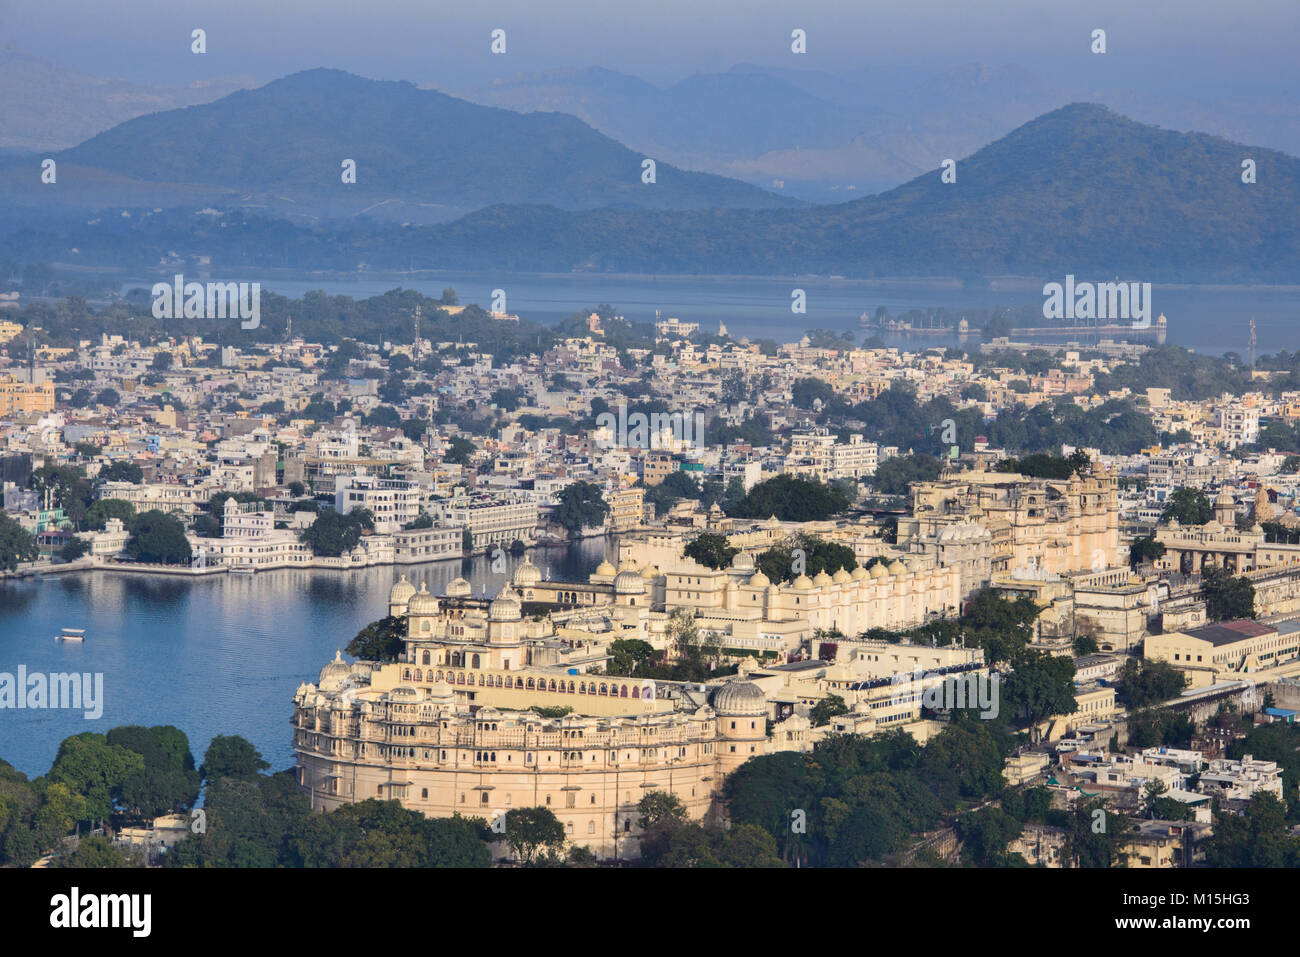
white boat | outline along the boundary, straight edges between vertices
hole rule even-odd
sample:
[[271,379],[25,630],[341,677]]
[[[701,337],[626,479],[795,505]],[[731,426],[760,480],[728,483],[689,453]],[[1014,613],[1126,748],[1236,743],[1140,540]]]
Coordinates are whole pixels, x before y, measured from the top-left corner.
[[85,640],[85,629],[70,628],[64,627],[60,634],[55,637],[55,640],[70,641],[80,642]]

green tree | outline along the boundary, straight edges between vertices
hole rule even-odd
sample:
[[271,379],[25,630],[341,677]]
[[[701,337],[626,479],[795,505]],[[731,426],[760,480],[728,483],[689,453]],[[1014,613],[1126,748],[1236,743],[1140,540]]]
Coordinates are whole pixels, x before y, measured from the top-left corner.
[[683,552],[685,556],[709,568],[718,569],[729,567],[733,558],[740,552],[739,548],[731,546],[726,536],[716,533],[706,532],[701,534],[686,545]]
[[1199,489],[1181,487],[1174,490],[1166,500],[1161,521],[1167,523],[1175,519],[1182,525],[1205,525],[1213,518],[1213,508],[1207,495]]
[[552,519],[572,535],[587,527],[594,527],[602,524],[608,511],[608,506],[605,502],[599,486],[593,483],[580,480],[569,485],[559,493],[559,504],[554,508]]
[[239,736],[217,735],[210,742],[199,770],[201,778],[208,783],[223,778],[230,778],[244,780],[257,778],[269,765],[246,739]]
[[844,699],[840,696],[832,694],[823,698],[811,709],[809,717],[813,725],[818,727],[827,725],[833,717],[847,713],[849,709]]
[[539,852],[544,848],[557,853],[565,842],[565,830],[563,825],[548,807],[538,807],[510,809],[505,816],[505,840],[514,855],[526,866],[531,865]]
[[6,514],[0,511],[0,568],[9,571],[16,571],[19,564],[34,561],[39,557],[39,550],[36,545],[34,536]]
[[57,861],[56,866],[63,868],[90,869],[116,869],[140,867],[142,863],[116,847],[107,838],[100,836],[88,836],[80,839],[75,850]]
[[842,492],[830,485],[812,480],[784,474],[754,485],[735,509],[734,517],[749,518],[766,518],[774,514],[779,520],[797,522],[822,521],[845,509],[849,504]]
[[1207,618],[1211,621],[1222,621],[1256,617],[1254,585],[1244,576],[1234,576],[1221,566],[1207,565],[1202,570],[1202,592],[1205,597]]
[[361,660],[381,662],[392,662],[398,660],[405,648],[406,621],[401,617],[389,616],[368,624],[350,641],[345,650],[348,655]]
[[50,771],[44,780],[49,784],[63,784],[86,801],[83,820],[89,821],[108,818],[113,814],[122,786],[133,774],[144,771],[144,757],[126,748],[109,744],[105,735],[87,732],[66,738],[61,744]]
[[138,515],[131,523],[131,538],[124,550],[128,561],[164,564],[186,564],[191,561],[192,553],[183,525],[176,517],[158,510],[149,510]]
[[1154,536],[1149,535],[1132,542],[1129,550],[1130,566],[1135,568],[1142,564],[1151,563],[1163,557],[1166,551],[1164,544],[1155,540]]
[[87,509],[87,518],[88,528],[103,531],[108,520],[114,518],[121,520],[128,529],[136,515],[136,509],[131,503],[122,499],[108,498],[95,500]]

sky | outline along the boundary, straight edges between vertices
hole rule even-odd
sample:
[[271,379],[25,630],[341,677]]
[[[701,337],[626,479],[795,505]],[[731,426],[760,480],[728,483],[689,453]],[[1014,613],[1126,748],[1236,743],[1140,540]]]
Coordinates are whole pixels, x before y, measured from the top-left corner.
[[[567,67],[606,66],[665,85],[697,72],[717,72],[743,62],[818,70],[863,78],[934,74],[964,63],[1017,64],[1049,78],[1100,88],[1139,84],[1155,93],[1242,95],[1295,102],[1298,72],[1292,47],[1300,33],[1300,3],[1295,0],[1168,0],[1064,2],[1060,0],[851,0],[557,0],[490,0],[444,5],[430,0],[202,0],[177,5],[173,0],[0,0],[0,45],[8,44],[77,72],[177,87],[218,77],[248,76],[261,83],[303,69],[327,65],[378,79],[405,79],[424,85],[455,89],[521,73]],[[1090,35],[1098,27],[1107,32],[1107,56],[1090,55]],[[797,27],[807,31],[807,54],[790,53],[790,32]],[[190,53],[190,34],[195,27],[207,31],[207,54]],[[506,30],[507,54],[490,54],[490,32]]]

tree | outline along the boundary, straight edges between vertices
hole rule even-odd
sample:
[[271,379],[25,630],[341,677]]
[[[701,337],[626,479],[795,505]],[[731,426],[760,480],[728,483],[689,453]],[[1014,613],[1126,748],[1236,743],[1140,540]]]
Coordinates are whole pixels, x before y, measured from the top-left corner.
[[125,526],[129,528],[136,515],[136,509],[131,503],[123,499],[111,498],[95,500],[87,509],[87,522],[89,529],[103,531],[108,520],[114,518],[121,520]]
[[143,864],[115,846],[104,836],[89,836],[79,839],[75,851],[58,860],[56,866],[63,868],[90,869],[117,869],[139,867]]
[[200,778],[185,734],[174,726],[160,726],[149,728],[137,725],[115,728],[106,733],[107,744],[123,747],[142,756],[145,766],[123,782],[120,795],[122,805],[138,819],[147,819],[186,808],[194,803],[199,794]]
[[563,846],[565,839],[565,830],[563,825],[548,807],[536,807],[512,809],[505,813],[505,841],[515,856],[526,866],[531,865],[538,852],[544,848],[556,852]]
[[702,565],[713,569],[728,568],[732,560],[740,552],[739,548],[731,546],[726,536],[717,533],[705,532],[698,536],[685,546],[683,554]]
[[346,653],[352,657],[368,661],[391,662],[398,660],[405,648],[406,621],[401,617],[389,616],[371,623],[360,630],[346,647]]
[[1208,565],[1202,569],[1202,592],[1205,596],[1207,618],[1212,621],[1233,620],[1256,617],[1254,585],[1244,576],[1236,577],[1220,566]]
[[602,524],[608,511],[599,485],[581,480],[571,484],[561,491],[559,498],[559,504],[554,510],[552,518],[572,535],[576,534],[586,527],[593,527]]
[[892,457],[880,464],[871,480],[872,485],[883,495],[907,495],[913,483],[933,481],[939,477],[942,466],[938,459],[928,454],[917,453],[912,455]]
[[92,546],[89,540],[73,535],[59,550],[59,558],[65,562],[74,562],[90,552]]
[[818,727],[827,725],[832,717],[847,713],[849,709],[844,699],[840,696],[832,694],[823,698],[811,709],[809,717],[813,725]]
[[110,388],[106,388],[95,395],[95,401],[97,405],[112,407],[117,407],[120,403],[120,396],[118,392]]
[[1167,523],[1175,519],[1182,525],[1205,525],[1213,518],[1213,508],[1207,495],[1199,489],[1181,487],[1174,490],[1166,500],[1161,521]]
[[461,436],[454,436],[448,441],[443,457],[443,461],[448,464],[464,465],[469,463],[470,456],[476,451],[476,447],[472,441]]
[[1137,709],[1152,704],[1169,700],[1177,696],[1187,684],[1187,677],[1170,663],[1153,659],[1141,659],[1127,658],[1120,673],[1118,696],[1128,709]]
[[443,290],[439,303],[443,305],[453,306],[458,305],[458,297],[454,288],[449,286]]
[[642,639],[616,639],[609,644],[610,657],[605,671],[611,675],[634,677],[640,676],[641,666],[654,658],[656,654],[654,647]]
[[1013,671],[1002,684],[1001,699],[1008,707],[1008,713],[1025,719],[1031,727],[1050,716],[1074,714],[1078,707],[1074,694],[1074,664],[1069,658],[1031,651],[1024,651],[1015,660]]
[[35,543],[34,536],[6,514],[0,511],[0,568],[10,571],[16,571],[19,563],[35,561],[39,556],[39,550]]
[[344,516],[332,511],[321,512],[313,523],[300,533],[299,538],[310,547],[315,555],[337,557],[356,548],[359,543],[365,523],[373,520],[365,509],[354,509]]
[[824,520],[846,508],[849,504],[847,498],[837,488],[817,481],[784,474],[754,485],[735,509],[734,517],[749,518],[766,518],[774,514],[781,521],[803,522]]
[[761,553],[756,560],[757,567],[773,582],[791,581],[803,574],[811,578],[822,572],[832,574],[841,569],[849,573],[858,567],[852,548],[801,532]]
[[151,362],[151,367],[154,371],[161,372],[165,372],[171,369],[174,359],[173,353],[166,351],[160,351],[155,353]]
[[1082,634],[1075,638],[1073,645],[1073,650],[1076,657],[1080,657],[1095,654],[1099,652],[1100,648],[1095,636],[1091,634]]
[[200,775],[204,781],[210,782],[223,778],[248,779],[256,778],[270,766],[247,740],[239,736],[218,735],[212,739],[205,754],[203,762],[199,769]]
[[128,561],[164,564],[186,564],[191,561],[192,551],[181,522],[174,516],[155,509],[140,513],[131,524],[131,538],[124,550]]
[[1129,555],[1131,567],[1135,568],[1143,564],[1152,563],[1165,555],[1166,549],[1165,545],[1155,539],[1153,535],[1148,535],[1133,542],[1130,546]]
[[74,794],[86,799],[80,820],[87,821],[108,818],[113,814],[123,783],[134,774],[144,770],[144,760],[141,755],[121,746],[110,745],[104,735],[87,732],[64,739],[49,773],[44,780],[50,784],[63,783]]
[[685,807],[674,793],[657,790],[650,790],[645,793],[637,805],[637,810],[640,815],[640,824],[643,829],[657,826],[668,821],[685,821],[687,812]]

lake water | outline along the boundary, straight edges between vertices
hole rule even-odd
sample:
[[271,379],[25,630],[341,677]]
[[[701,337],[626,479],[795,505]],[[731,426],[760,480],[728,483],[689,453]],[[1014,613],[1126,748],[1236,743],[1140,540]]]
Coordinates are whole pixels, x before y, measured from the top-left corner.
[[[385,615],[389,589],[403,571],[417,587],[424,581],[433,593],[441,596],[448,581],[464,573],[476,593],[496,594],[519,559],[509,559],[506,573],[493,573],[485,556],[466,563],[449,561],[404,567],[378,567],[356,571],[284,570],[193,579],[105,572],[77,573],[40,580],[0,581],[0,672],[15,674],[21,664],[31,673],[102,672],[104,710],[99,720],[87,720],[81,710],[0,710],[0,757],[31,777],[47,772],[61,741],[69,735],[130,724],[172,724],[186,731],[197,763],[214,734],[239,734],[250,740],[277,771],[292,765],[290,741],[292,694],[303,681],[315,681],[321,668],[367,624]],[[533,549],[531,559],[555,579],[585,578],[606,555],[606,539],[589,539],[571,546]],[[63,627],[85,628],[88,638],[81,644],[53,640]]]
[[[806,329],[854,330],[856,342],[863,339],[858,317],[884,305],[895,315],[913,308],[969,309],[1043,304],[1042,283],[995,281],[990,288],[964,288],[958,283],[852,280],[823,278],[667,277],[469,273],[417,278],[406,276],[332,279],[264,278],[262,288],[295,298],[316,288],[361,299],[401,286],[437,298],[447,285],[455,288],[461,303],[490,304],[495,288],[506,291],[506,310],[547,325],[604,302],[631,320],[653,320],[656,312],[700,323],[703,330],[713,333],[721,320],[733,337],[770,338],[781,342],[796,341]],[[1220,354],[1230,350],[1248,356],[1250,318],[1255,317],[1259,354],[1300,347],[1300,289],[1276,287],[1196,287],[1155,285],[1152,290],[1152,320],[1162,312],[1169,320],[1168,341],[1203,353]],[[890,346],[957,345],[955,336],[912,337],[884,336]],[[797,287],[806,291],[807,313],[798,315],[791,312],[791,291]],[[171,276],[156,276],[125,282],[122,291],[167,279]],[[980,340],[973,336],[965,345],[976,348]],[[1111,277],[1078,277],[1100,281]],[[1043,281],[1064,281],[1061,275]]]

